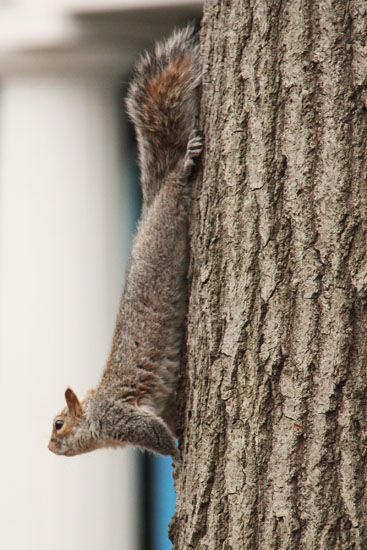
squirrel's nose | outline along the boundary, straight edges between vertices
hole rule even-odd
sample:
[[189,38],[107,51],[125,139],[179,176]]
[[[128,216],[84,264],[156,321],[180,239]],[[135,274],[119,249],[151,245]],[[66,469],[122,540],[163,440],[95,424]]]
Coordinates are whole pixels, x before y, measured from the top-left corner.
[[56,454],[56,449],[55,445],[51,440],[48,445],[48,449],[52,452]]

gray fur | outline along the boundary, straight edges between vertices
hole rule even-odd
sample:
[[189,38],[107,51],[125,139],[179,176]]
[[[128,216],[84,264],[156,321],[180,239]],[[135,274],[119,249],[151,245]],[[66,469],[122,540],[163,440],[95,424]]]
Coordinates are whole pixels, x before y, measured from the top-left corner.
[[129,270],[116,324],[110,357],[98,388],[90,392],[81,404],[71,389],[67,391],[67,407],[57,418],[66,422],[60,431],[54,427],[49,448],[58,454],[72,455],[90,451],[100,447],[132,445],[166,455],[175,453],[175,393],[179,370],[187,296],[186,282],[188,238],[188,218],[190,203],[190,187],[188,181],[195,158],[200,155],[202,148],[201,138],[194,130],[198,104],[196,90],[200,80],[200,67],[198,59],[198,47],[191,27],[175,33],[168,41],[157,45],[153,55],[144,54],[137,66],[127,101],[128,110],[136,128],[141,164],[141,177],[144,201],[142,217],[132,251]]

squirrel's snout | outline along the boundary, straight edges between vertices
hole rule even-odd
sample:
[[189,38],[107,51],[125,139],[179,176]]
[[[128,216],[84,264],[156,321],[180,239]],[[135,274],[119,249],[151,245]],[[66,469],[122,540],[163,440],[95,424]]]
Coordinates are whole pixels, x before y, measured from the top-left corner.
[[51,439],[48,445],[48,449],[55,454],[60,454],[60,450],[59,450],[56,442]]

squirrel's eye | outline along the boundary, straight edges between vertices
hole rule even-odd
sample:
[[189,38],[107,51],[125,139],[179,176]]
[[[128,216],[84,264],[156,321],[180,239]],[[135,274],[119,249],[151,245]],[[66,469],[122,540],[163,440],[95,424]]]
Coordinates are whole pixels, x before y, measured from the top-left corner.
[[58,432],[64,425],[64,421],[59,419],[55,421],[55,428]]

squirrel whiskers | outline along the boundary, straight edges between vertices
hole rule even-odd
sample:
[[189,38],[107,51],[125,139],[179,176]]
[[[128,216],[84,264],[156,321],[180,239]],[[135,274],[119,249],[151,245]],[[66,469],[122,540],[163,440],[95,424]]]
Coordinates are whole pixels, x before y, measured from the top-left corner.
[[130,267],[117,319],[111,352],[99,386],[80,401],[71,389],[65,391],[66,407],[54,420],[49,449],[57,454],[72,456],[105,447],[135,446],[165,455],[176,455],[175,436],[175,395],[178,376],[187,303],[187,282],[188,223],[191,189],[188,181],[196,158],[202,151],[202,140],[195,128],[198,109],[198,93],[201,71],[197,38],[191,26],[174,33],[167,41],[156,45],[153,54],[144,54],[136,66],[134,77],[130,86],[126,103],[129,115],[134,124],[138,141],[143,197],[143,212],[131,256]]

